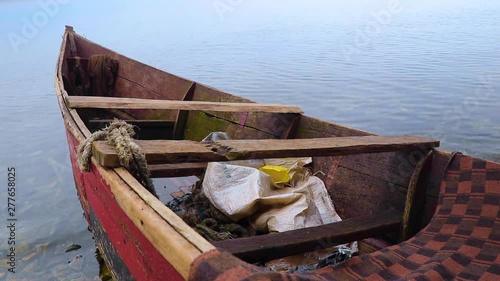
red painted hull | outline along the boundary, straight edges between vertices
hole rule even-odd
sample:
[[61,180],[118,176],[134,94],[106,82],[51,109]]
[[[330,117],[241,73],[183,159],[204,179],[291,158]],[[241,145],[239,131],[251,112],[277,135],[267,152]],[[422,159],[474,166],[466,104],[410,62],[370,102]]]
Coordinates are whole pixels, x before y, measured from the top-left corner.
[[[106,260],[113,268],[114,272],[120,280],[185,280],[150,242],[124,212],[115,200],[109,186],[99,173],[94,165],[89,172],[83,172],[78,169],[76,159],[76,151],[79,141],[67,130],[67,137],[72,165],[77,191],[84,211],[97,243]],[[127,274],[131,276],[122,276]]]

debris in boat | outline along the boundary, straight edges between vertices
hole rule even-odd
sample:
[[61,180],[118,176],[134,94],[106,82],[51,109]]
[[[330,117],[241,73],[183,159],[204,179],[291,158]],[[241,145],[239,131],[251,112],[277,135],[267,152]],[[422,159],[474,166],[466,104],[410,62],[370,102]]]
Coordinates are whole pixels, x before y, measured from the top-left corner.
[[255,168],[215,162],[209,163],[206,172],[203,182],[203,190],[207,197],[214,206],[231,219],[235,221],[246,219],[256,231],[265,233],[274,232],[282,232],[307,227],[311,227],[336,222],[342,220],[336,212],[331,200],[324,200],[330,198],[323,182],[318,178],[312,175],[308,169],[304,167],[311,159],[306,162],[298,159],[290,168],[282,167],[282,171],[288,169],[290,175],[289,185],[285,186],[283,182],[277,184],[269,174],[262,172]]
[[281,184],[285,184],[289,183],[290,179],[289,174],[290,170],[286,168],[281,166],[270,165],[266,165],[260,168],[259,167],[259,171],[263,172],[269,175],[272,179],[274,183],[278,185]]
[[69,245],[66,249],[65,252],[69,252],[77,250],[81,248],[81,246],[77,244],[73,244]]
[[351,248],[348,247],[343,245],[341,245],[336,249],[338,250],[327,257],[320,260],[317,266],[316,266],[312,269],[316,269],[324,267],[330,265],[336,264],[351,258],[353,253]]
[[263,266],[273,271],[290,273],[301,272],[306,272],[325,267],[330,265],[334,265],[347,260],[351,258],[353,253],[352,249],[344,245],[333,248],[320,250],[322,253],[311,252],[278,259],[267,262]]
[[106,140],[108,144],[115,147],[121,165],[125,167],[148,191],[158,198],[154,185],[150,177],[150,171],[148,170],[145,155],[140,147],[135,142],[133,138],[135,134],[132,125],[126,123],[125,121],[114,119],[114,121],[107,127],[102,130],[94,132],[84,141],[78,146],[78,153],[77,158],[78,166],[81,171],[89,171],[90,167],[90,159],[92,155],[92,142],[100,140]]
[[242,237],[247,237],[254,233],[248,226],[238,224],[226,216],[211,204],[203,192],[199,181],[192,192],[176,197],[165,205],[181,217],[186,223],[192,227],[201,235],[206,239],[210,241],[217,241]]
[[[233,161],[224,163],[213,162],[208,164],[202,183],[198,182],[196,187],[192,192],[182,193],[176,193],[173,200],[167,203],[168,207],[179,215],[188,224],[209,241],[217,241],[234,238],[252,236],[259,233],[282,232],[301,228],[310,227],[341,221],[334,207],[323,181],[312,174],[306,165],[312,162],[312,158],[293,158]],[[221,139],[231,139],[225,132],[213,132],[203,139],[202,142],[211,142]],[[352,243],[352,250],[357,252],[357,243]]]
[[202,140],[201,142],[203,143],[207,143],[214,142],[220,140],[228,140],[231,138],[224,132],[212,132],[203,139]]
[[171,194],[173,198],[172,200],[166,203],[166,206],[174,212],[179,216],[182,216],[185,212],[185,208],[182,207],[185,206],[185,201],[189,198],[191,197],[191,192],[187,193],[186,193],[179,191],[180,192],[175,192]]

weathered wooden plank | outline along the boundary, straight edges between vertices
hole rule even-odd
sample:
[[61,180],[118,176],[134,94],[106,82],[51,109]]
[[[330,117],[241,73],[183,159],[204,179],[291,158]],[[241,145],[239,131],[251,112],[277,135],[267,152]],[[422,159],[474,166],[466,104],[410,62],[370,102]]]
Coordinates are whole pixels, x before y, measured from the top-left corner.
[[[203,162],[237,160],[294,157],[300,157],[334,155],[342,155],[383,152],[411,149],[417,146],[423,146],[434,147],[439,145],[439,141],[425,138],[410,136],[396,136],[392,137],[382,136],[366,136],[363,137],[323,138],[307,139],[292,139],[242,140],[221,140],[210,144],[189,141],[154,140],[146,141],[136,141],[146,154],[146,158],[149,164],[158,163]],[[104,141],[94,142],[93,150],[94,155],[101,165],[114,167],[119,166],[117,152]]]
[[148,168],[151,174],[151,177],[155,178],[176,177],[182,177],[187,176],[198,175],[204,172],[205,168],[207,167],[207,163],[175,163],[173,164],[164,164],[148,165]]
[[212,242],[213,245],[222,250],[227,251],[240,258],[248,262],[253,262],[269,260],[311,251],[321,248],[326,248],[345,243],[372,237],[397,231],[398,230],[402,215],[400,211],[388,210],[373,216],[349,219],[339,222],[320,226],[264,235],[260,235],[246,238],[232,239],[220,241]]
[[[192,141],[149,140],[145,141],[137,140],[137,144],[141,147],[146,156],[147,164],[175,163],[190,162],[227,161],[226,157],[211,150],[211,148],[200,143]],[[93,142],[93,155],[101,165],[109,167],[117,167],[121,166],[118,159],[117,153],[114,148],[108,145],[106,141]]]
[[306,139],[252,140],[225,140],[217,141],[214,146],[219,153],[223,153],[230,160],[254,159],[294,157],[321,156],[327,156],[359,154],[406,150],[419,146],[435,147],[439,145],[439,141],[415,136],[362,136],[364,137],[320,138]]
[[132,98],[100,97],[90,96],[69,96],[66,101],[69,108],[107,108],[130,109],[158,109],[212,111],[235,112],[246,112],[250,111],[284,113],[303,113],[299,107],[274,104],[246,103],[227,103],[213,102],[191,101],[165,100],[140,99]]

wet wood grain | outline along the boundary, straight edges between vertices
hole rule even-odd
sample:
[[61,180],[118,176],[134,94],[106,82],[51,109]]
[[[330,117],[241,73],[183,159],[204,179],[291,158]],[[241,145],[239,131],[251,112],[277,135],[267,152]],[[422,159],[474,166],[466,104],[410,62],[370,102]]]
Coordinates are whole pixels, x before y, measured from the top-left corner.
[[231,239],[213,242],[216,247],[222,250],[227,251],[240,258],[248,262],[264,261],[335,246],[340,244],[359,240],[393,232],[398,230],[402,215],[400,211],[388,210],[375,215],[361,218],[350,219],[330,224],[278,233],[254,236],[246,238]]
[[[151,140],[145,141],[137,140],[138,144],[146,155],[146,159],[150,164],[159,163],[204,162],[253,159],[320,156],[372,153],[412,149],[418,146],[437,147],[440,141],[414,136],[366,136],[364,137],[324,138],[306,139],[291,139],[285,140],[281,139],[249,140],[222,140],[212,143],[201,143],[193,141]],[[93,155],[101,165],[112,167],[120,166],[116,150],[104,141],[98,141],[93,144]]]
[[104,97],[88,96],[71,96],[66,99],[68,107],[73,108],[101,108],[132,109],[157,109],[180,110],[214,111],[227,112],[247,112],[251,111],[260,112],[289,113],[303,113],[299,107],[276,104],[242,103],[209,102],[197,101],[158,100],[151,99],[131,98]]

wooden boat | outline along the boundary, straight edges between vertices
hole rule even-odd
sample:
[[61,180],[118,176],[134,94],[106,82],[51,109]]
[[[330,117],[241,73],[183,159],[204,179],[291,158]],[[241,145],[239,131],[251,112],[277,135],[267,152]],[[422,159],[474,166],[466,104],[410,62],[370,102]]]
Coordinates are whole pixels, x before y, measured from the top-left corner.
[[[498,276],[498,257],[499,239],[498,223],[500,172],[499,164],[433,149],[440,143],[436,140],[407,136],[379,136],[363,131],[305,116],[297,107],[256,103],[159,70],[136,61],[98,45],[75,33],[72,27],[66,27],[56,71],[55,87],[65,126],[78,196],[97,245],[116,280],[235,280],[258,273],[266,280],[278,280],[287,274],[270,276],[249,263],[273,259],[358,240],[360,255],[345,263],[330,267],[326,270],[301,275],[301,279],[328,280],[368,279],[375,275],[380,279],[396,279],[407,274],[420,274],[428,279],[469,278]],[[115,118],[123,119],[140,129],[137,142],[143,148],[152,177],[173,177],[202,174],[207,162],[237,159],[313,156],[312,170],[322,178],[343,221],[338,223],[280,233],[214,242],[208,242],[154,196],[126,169],[120,166],[116,152],[105,142],[94,142],[90,171],[82,173],[77,164],[77,147],[95,131]],[[95,80],[86,73],[93,55],[103,55],[112,61]],[[212,131],[226,131],[233,139],[207,145],[198,142]],[[474,225],[462,234],[456,230],[487,217],[476,234]],[[463,241],[463,247],[442,249],[446,241]],[[475,253],[474,257],[468,256],[467,251]]]

